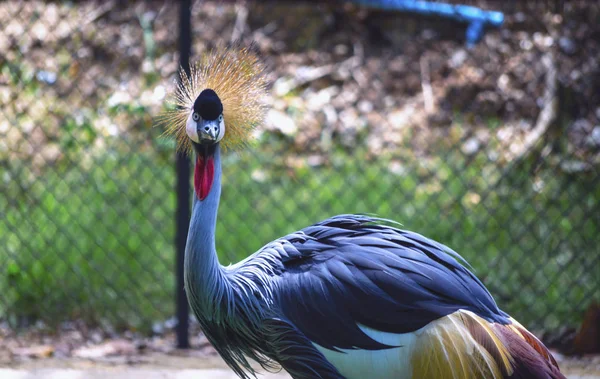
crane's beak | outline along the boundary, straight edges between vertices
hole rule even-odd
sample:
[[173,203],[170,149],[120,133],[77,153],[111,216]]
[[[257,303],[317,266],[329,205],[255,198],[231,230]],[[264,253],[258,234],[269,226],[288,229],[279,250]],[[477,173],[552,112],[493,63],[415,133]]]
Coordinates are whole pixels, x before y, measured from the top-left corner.
[[208,142],[213,143],[218,142],[220,134],[221,124],[219,120],[202,120],[197,123],[197,134],[199,138],[200,143],[204,142]]

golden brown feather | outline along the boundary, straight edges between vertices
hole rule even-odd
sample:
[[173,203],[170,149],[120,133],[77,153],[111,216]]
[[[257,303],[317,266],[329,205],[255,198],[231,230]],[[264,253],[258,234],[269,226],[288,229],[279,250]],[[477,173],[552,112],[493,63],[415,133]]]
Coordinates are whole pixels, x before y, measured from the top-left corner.
[[195,100],[203,90],[209,88],[215,91],[223,104],[223,112],[226,129],[224,138],[220,142],[225,149],[240,147],[249,141],[252,130],[264,120],[266,109],[265,101],[267,80],[264,74],[264,66],[257,55],[250,48],[240,47],[227,48],[221,47],[213,50],[206,54],[195,64],[190,67],[189,77],[184,70],[180,69],[181,82],[176,84],[175,92],[169,95],[169,101],[174,109],[167,111],[157,119],[157,124],[166,128],[165,134],[177,136],[179,150],[189,154],[192,152],[192,141],[186,136],[185,125]]
[[508,326],[513,332],[523,339],[538,353],[547,361],[554,366],[559,367],[556,361],[552,355],[544,345],[541,341],[540,341],[523,326],[514,319],[511,318],[511,322],[514,324]]
[[489,378],[500,379],[511,375],[513,359],[500,339],[485,320],[471,312],[465,311],[459,311],[433,322],[421,331],[412,357],[413,377],[418,378],[447,378],[451,379],[474,378],[485,379]]

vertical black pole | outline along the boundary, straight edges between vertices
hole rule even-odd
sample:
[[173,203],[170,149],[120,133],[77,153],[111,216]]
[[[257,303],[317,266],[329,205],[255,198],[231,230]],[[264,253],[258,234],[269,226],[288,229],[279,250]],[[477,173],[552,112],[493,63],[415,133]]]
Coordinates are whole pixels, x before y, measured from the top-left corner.
[[[184,276],[183,272],[185,248],[190,217],[190,163],[186,155],[178,152],[176,158],[177,188],[176,223],[176,313],[178,322],[176,327],[177,345],[178,348],[189,348],[189,307],[184,287]],[[180,64],[188,74],[190,73],[189,62],[191,46],[191,29],[190,0],[180,0],[180,17],[179,42]]]

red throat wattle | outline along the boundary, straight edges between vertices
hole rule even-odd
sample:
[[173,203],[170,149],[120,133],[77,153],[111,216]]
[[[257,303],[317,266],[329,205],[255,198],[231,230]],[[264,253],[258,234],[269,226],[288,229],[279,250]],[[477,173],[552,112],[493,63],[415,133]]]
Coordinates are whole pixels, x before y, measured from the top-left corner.
[[214,161],[213,157],[198,157],[195,167],[194,178],[194,186],[196,194],[199,200],[204,200],[208,195],[211,189],[213,183],[214,175]]

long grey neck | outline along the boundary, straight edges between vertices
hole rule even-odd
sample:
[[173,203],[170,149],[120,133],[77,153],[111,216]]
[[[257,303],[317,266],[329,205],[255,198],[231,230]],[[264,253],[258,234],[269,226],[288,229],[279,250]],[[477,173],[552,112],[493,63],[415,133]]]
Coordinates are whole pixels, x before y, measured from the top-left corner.
[[210,320],[221,317],[222,305],[226,304],[229,297],[228,284],[218,260],[215,243],[215,234],[218,208],[221,190],[221,166],[220,149],[217,145],[214,157],[214,177],[212,187],[207,197],[200,201],[195,193],[185,253],[184,267],[185,289],[191,306],[198,319],[202,318]]

